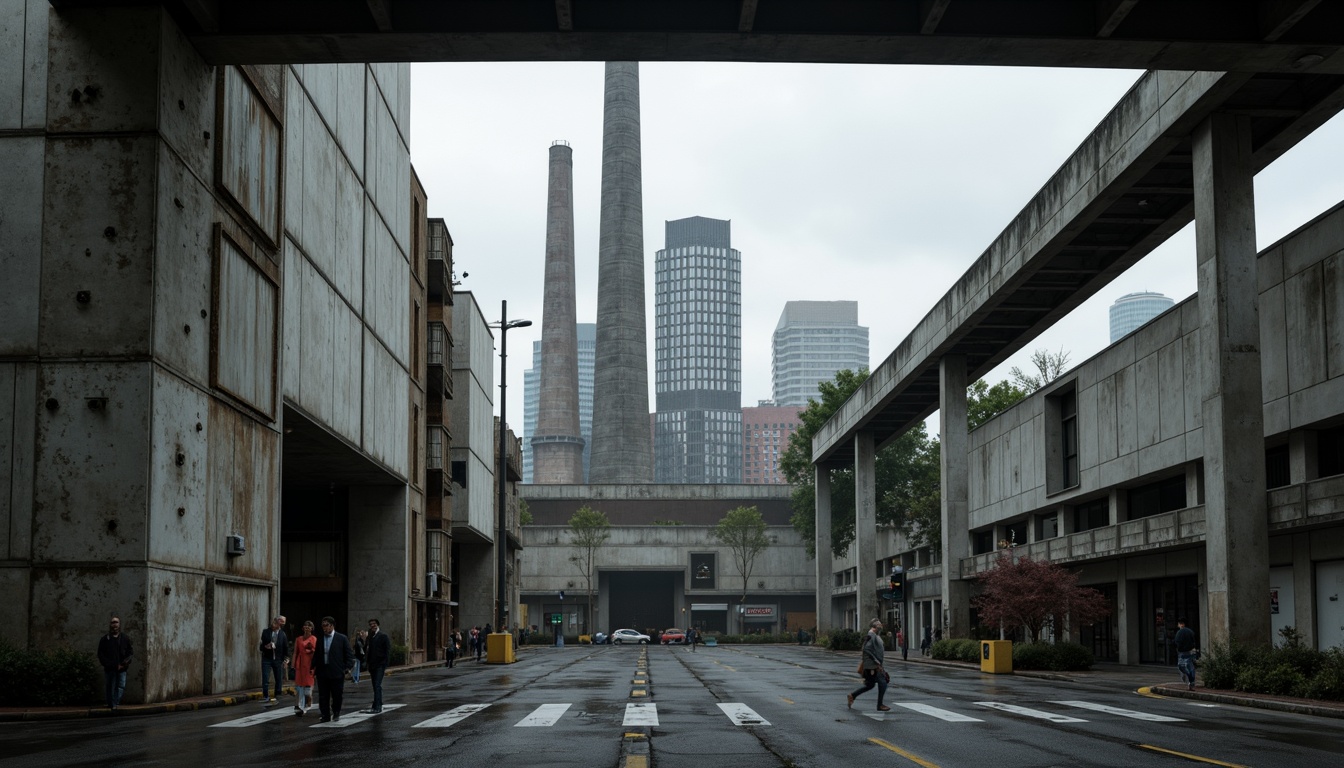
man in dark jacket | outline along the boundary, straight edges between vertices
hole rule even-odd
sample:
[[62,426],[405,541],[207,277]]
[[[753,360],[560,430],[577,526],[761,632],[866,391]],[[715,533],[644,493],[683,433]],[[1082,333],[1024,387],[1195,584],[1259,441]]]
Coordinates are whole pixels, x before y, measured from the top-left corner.
[[366,654],[367,666],[373,691],[373,702],[371,707],[366,713],[381,713],[383,704],[382,697],[382,684],[384,675],[390,662],[391,652],[391,641],[387,634],[381,632],[379,620],[371,618],[368,623],[368,637]]
[[110,619],[109,632],[99,640],[97,655],[104,672],[106,704],[110,710],[117,710],[125,688],[127,671],[133,655],[131,642],[128,636],[121,632],[120,618],[114,616]]
[[[276,615],[269,626],[262,631],[259,644],[262,668],[262,705],[275,704],[283,689],[284,669],[289,657],[288,640],[284,631],[285,617]],[[273,676],[275,680],[274,695],[268,695],[269,687],[269,679]]]
[[1174,641],[1178,655],[1178,661],[1177,665],[1182,677],[1183,682],[1187,682],[1189,690],[1194,690],[1196,679],[1196,662],[1197,656],[1195,636],[1193,630],[1188,627],[1185,618],[1181,617],[1177,619],[1179,628],[1174,637]]
[[353,650],[347,636],[334,630],[334,618],[327,616],[321,620],[321,635],[318,639],[313,661],[313,668],[319,696],[320,722],[339,721],[343,702],[343,687],[346,673],[353,668],[354,658]]

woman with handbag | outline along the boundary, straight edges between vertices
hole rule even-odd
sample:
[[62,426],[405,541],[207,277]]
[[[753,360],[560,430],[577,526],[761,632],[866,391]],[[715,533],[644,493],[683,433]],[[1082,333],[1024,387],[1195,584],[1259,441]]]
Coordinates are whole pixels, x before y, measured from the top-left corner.
[[303,634],[294,641],[293,665],[296,690],[295,715],[302,716],[312,707],[312,692],[314,684],[313,662],[316,646],[316,638],[313,633],[314,626],[312,621],[305,621],[302,627]]
[[884,668],[884,647],[881,635],[882,625],[881,621],[875,618],[870,623],[870,629],[863,645],[861,659],[857,670],[864,680],[864,686],[847,695],[848,706],[851,710],[856,697],[871,689],[876,685],[878,689],[877,710],[881,712],[890,711],[890,707],[883,704],[889,678]]

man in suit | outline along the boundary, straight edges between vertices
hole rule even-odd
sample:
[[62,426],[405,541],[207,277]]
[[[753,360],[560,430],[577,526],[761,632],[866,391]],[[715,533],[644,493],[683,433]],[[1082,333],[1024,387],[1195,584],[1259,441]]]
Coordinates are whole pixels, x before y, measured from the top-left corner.
[[382,684],[385,673],[390,662],[391,652],[391,642],[389,636],[381,631],[378,619],[369,619],[368,626],[367,666],[373,691],[373,702],[371,708],[364,712],[369,713],[381,713],[383,704],[382,697]]
[[339,721],[342,707],[344,679],[347,672],[353,668],[354,654],[347,636],[335,631],[334,618],[327,616],[321,620],[322,635],[318,640],[313,662],[313,667],[319,694],[320,722]]

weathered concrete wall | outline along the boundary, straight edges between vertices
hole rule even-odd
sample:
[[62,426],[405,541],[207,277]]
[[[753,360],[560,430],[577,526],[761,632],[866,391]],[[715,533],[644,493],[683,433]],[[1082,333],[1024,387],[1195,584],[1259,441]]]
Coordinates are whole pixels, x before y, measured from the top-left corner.
[[453,429],[452,461],[465,462],[467,484],[465,488],[454,488],[453,518],[455,527],[466,527],[483,539],[493,541],[495,534],[495,461],[493,401],[493,340],[481,309],[470,292],[457,292],[455,296],[455,308],[453,314],[453,397],[450,410]]

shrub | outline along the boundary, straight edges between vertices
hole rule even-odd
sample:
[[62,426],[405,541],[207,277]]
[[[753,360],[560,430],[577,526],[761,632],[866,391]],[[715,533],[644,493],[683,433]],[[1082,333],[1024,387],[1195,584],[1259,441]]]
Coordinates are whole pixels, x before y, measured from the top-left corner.
[[393,644],[389,661],[390,666],[405,665],[408,655],[408,646]]
[[1236,689],[1241,691],[1286,696],[1305,690],[1307,679],[1301,672],[1286,664],[1277,664],[1272,666],[1260,665],[1246,667],[1239,672],[1236,679]]
[[1251,649],[1241,646],[1215,643],[1208,654],[1203,657],[1198,666],[1206,687],[1218,689],[1235,689],[1238,672],[1250,665],[1252,654]]
[[101,701],[103,684],[102,671],[93,654],[62,647],[52,647],[39,650],[18,648],[7,642],[0,640],[0,679],[6,680],[6,685],[0,687],[0,706],[50,706],[95,704]]
[[852,629],[841,629],[832,631],[829,637],[829,648],[834,651],[855,650],[861,649],[864,638],[864,635]]
[[1096,660],[1091,650],[1081,644],[1066,642],[1054,644],[1056,665],[1052,668],[1058,671],[1081,671],[1090,669]]
[[1029,670],[1047,670],[1054,669],[1054,656],[1051,646],[1046,643],[1039,642],[1035,643],[1024,643],[1014,644],[1012,651],[1012,661],[1014,669]]
[[1310,698],[1325,700],[1344,701],[1344,651],[1339,648],[1333,648],[1322,654],[1322,662],[1313,677],[1307,681],[1303,695]]

